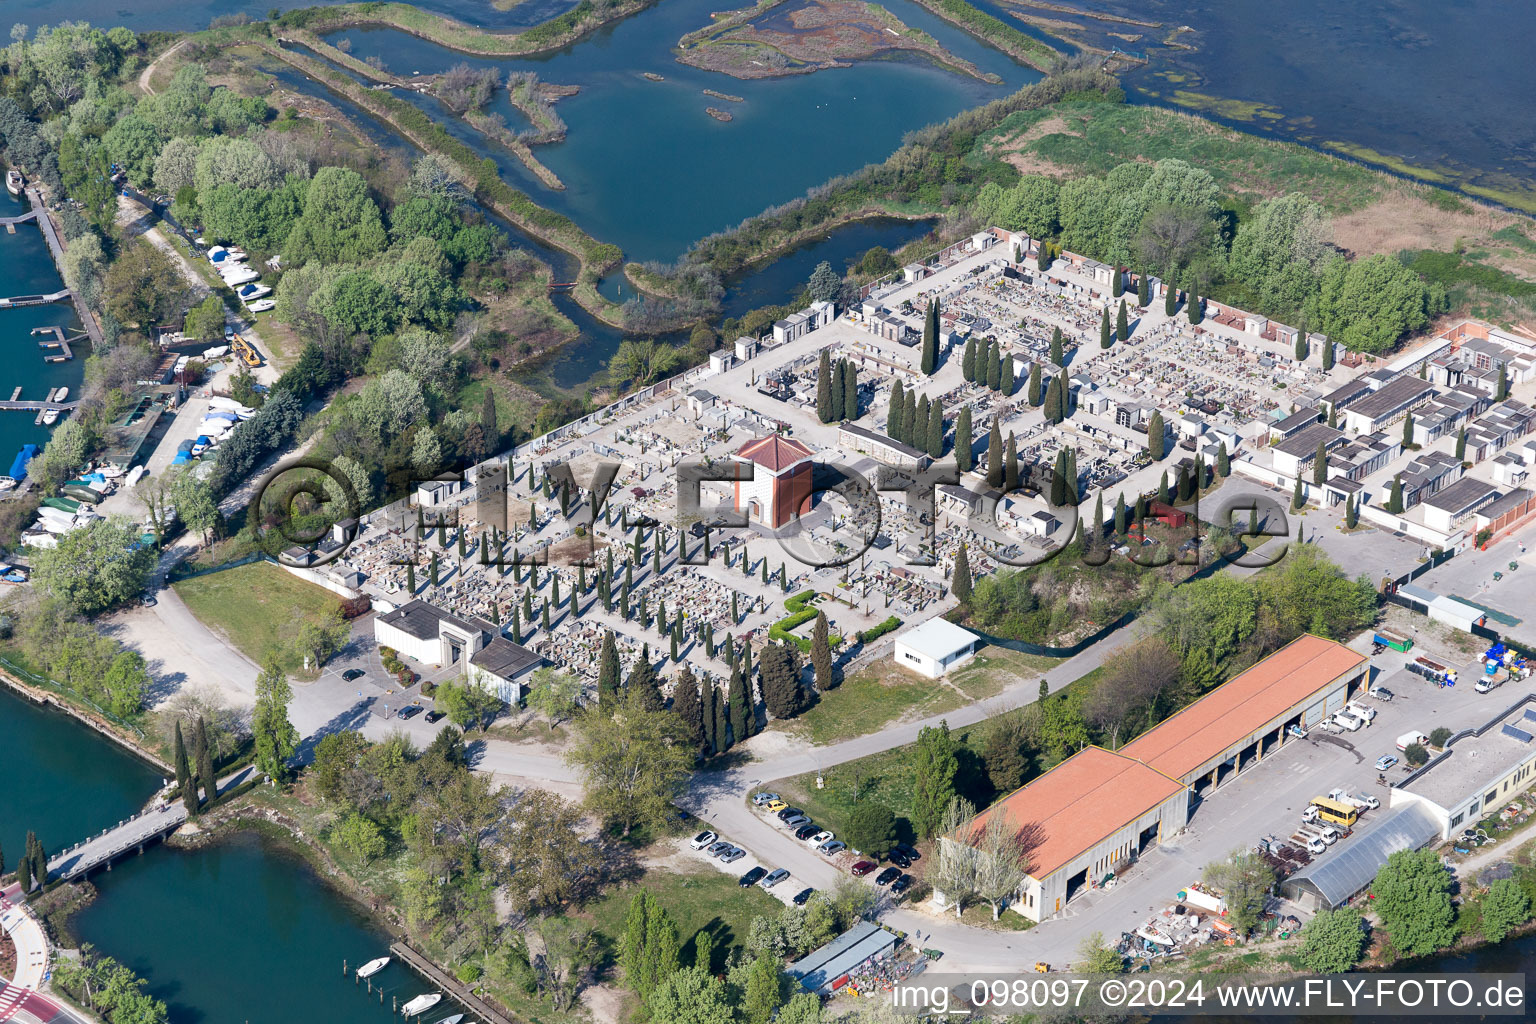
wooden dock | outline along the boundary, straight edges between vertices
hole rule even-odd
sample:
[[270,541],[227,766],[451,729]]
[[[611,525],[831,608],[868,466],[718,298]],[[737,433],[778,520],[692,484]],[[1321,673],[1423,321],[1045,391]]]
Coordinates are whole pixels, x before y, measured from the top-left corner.
[[441,989],[447,995],[477,1015],[482,1024],[519,1024],[504,1012],[494,1008],[483,999],[473,994],[455,978],[439,968],[402,938],[390,946],[391,954],[398,957]]
[[67,288],[53,293],[21,296],[6,298],[0,298],[0,308],[13,308],[49,304],[66,301],[72,298],[72,292]]
[[69,411],[78,407],[80,401],[60,402],[34,401],[24,401],[12,400],[10,401],[0,401],[0,411],[44,411],[48,410]]
[[[34,328],[31,333],[35,336],[41,334],[49,337],[37,344],[43,349],[45,362],[59,362],[72,360],[73,356],[72,349],[63,329],[57,326]],[[49,349],[59,349],[58,353],[49,353]]]
[[[51,217],[47,215],[38,192],[35,188],[28,188],[27,194],[32,206],[32,212],[40,225],[56,266],[62,276],[63,258],[65,248],[56,231]],[[90,311],[86,307],[80,296],[70,293],[69,297],[73,300],[79,317],[93,345],[100,352],[104,346],[104,341],[99,325]]]

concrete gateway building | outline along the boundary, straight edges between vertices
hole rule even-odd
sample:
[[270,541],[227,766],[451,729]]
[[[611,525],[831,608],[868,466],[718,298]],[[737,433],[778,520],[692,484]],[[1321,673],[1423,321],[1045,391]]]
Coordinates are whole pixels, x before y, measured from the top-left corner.
[[378,615],[375,619],[375,640],[381,645],[390,647],[423,664],[441,666],[458,664],[465,658],[479,652],[499,631],[498,626],[478,617],[461,617],[419,599],[414,599],[391,611]]
[[1367,685],[1370,660],[1341,644],[1306,634],[1219,687],[1117,751],[1088,747],[1000,801],[971,822],[964,835],[943,837],[942,842],[964,841],[978,834],[992,814],[1004,814],[1026,848],[1031,865],[1013,909],[1036,922],[1058,913],[1076,896],[1154,844],[1184,827],[1205,796],[1255,766],[1289,740],[1289,729],[1314,727]]

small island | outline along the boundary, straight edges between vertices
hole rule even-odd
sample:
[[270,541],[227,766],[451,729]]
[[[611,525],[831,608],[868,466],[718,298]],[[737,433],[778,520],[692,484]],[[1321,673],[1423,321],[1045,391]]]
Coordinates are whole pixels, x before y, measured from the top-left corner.
[[733,120],[733,115],[728,112],[712,106],[706,108],[706,113],[717,120],[723,122],[729,122]]
[[745,79],[766,78],[850,66],[853,61],[889,57],[904,51],[919,54],[949,70],[992,83],[1002,80],[947,50],[927,33],[907,26],[883,7],[863,0],[761,0],[753,7],[714,15],[713,23],[681,38],[676,49],[679,62]]

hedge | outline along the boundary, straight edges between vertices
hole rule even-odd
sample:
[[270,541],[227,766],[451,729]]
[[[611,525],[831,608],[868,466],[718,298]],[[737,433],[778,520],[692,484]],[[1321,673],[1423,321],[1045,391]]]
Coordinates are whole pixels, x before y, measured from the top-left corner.
[[891,616],[870,629],[861,631],[857,634],[857,638],[860,643],[867,644],[895,630],[902,624],[902,620],[895,616]]

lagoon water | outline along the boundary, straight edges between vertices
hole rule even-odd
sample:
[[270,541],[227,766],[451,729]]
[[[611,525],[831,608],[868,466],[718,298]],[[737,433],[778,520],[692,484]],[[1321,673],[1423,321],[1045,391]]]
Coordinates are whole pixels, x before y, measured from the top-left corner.
[[[167,1003],[171,1020],[181,1024],[290,1024],[297,1019],[354,1024],[389,1024],[394,997],[401,1004],[433,988],[397,961],[373,978],[373,991],[341,974],[344,959],[351,969],[388,951],[389,933],[328,887],[302,859],[246,833],[202,849],[188,851],[161,847],[124,861],[95,880],[102,896],[79,914],[71,925],[76,937],[121,960],[148,981],[148,992]],[[446,1000],[425,1016],[430,1021],[448,1015],[452,1007]]]
[[[557,104],[571,138],[537,153],[569,185],[566,193],[546,191],[511,158],[465,129],[510,179],[633,259],[674,259],[694,240],[892,152],[904,132],[1000,95],[1038,76],[904,0],[887,4],[900,17],[1007,82],[994,87],[911,60],[882,61],[814,75],[746,82],[674,63],[669,49],[680,35],[705,23],[718,1],[664,0],[655,8],[535,61],[490,61],[501,69],[532,68],[547,81],[582,85],[582,93]],[[1522,107],[1536,83],[1523,47],[1532,27],[1527,7],[1498,0],[1461,0],[1451,8],[1423,0],[1378,0],[1365,7],[1303,0],[1285,6],[1253,0],[1100,0],[1091,6],[1196,29],[1191,53],[1148,42],[1124,44],[1155,58],[1127,81],[1165,100],[1176,89],[1266,105],[1275,114],[1244,126],[1313,142],[1339,141],[1473,178],[1486,187],[1524,186],[1536,176],[1536,129]],[[425,988],[396,965],[379,979],[392,988],[381,1007],[339,976],[343,958],[355,964],[383,952],[388,937],[299,862],[250,838],[193,853],[154,848],[97,879],[103,896],[76,920],[77,936],[134,966],[179,1021],[278,1022],[302,1013],[329,1020],[385,1020],[390,994],[406,1000]],[[132,813],[159,784],[156,774],[74,723],[0,692],[0,770],[8,795],[0,804],[0,845],[17,852],[29,827],[55,849]],[[138,29],[198,30],[216,15],[305,5],[299,0],[8,0],[0,25],[80,19]],[[846,227],[730,284],[727,314],[785,299],[823,257],[838,267],[874,243],[894,248],[927,230],[920,224],[881,222]],[[34,326],[74,323],[73,308],[61,305],[0,312],[0,357],[15,379],[0,379],[1,398],[19,383],[30,397],[60,383],[78,389],[81,363],[48,367],[28,332]],[[621,337],[558,295],[555,302],[582,327],[583,339],[547,359],[540,372],[555,387],[578,387],[598,369]],[[36,228],[21,228],[0,236],[0,293],[18,294],[60,287]],[[397,72],[438,71],[467,58],[389,30],[351,30],[354,55],[378,54]],[[481,0],[420,0],[424,7],[496,29],[532,25],[571,6],[570,0],[531,0],[502,13]],[[1536,939],[1527,938],[1464,957],[1418,965],[1458,970],[1523,970],[1536,954]],[[0,412],[0,461],[48,434],[26,414]],[[558,270],[571,266],[567,257],[519,237]],[[701,95],[705,86],[747,98],[737,105]],[[719,124],[703,112],[710,105],[733,110],[735,121]],[[639,77],[647,69],[667,77],[659,84]],[[1006,0],[990,0],[987,8],[1006,15]]]
[[[461,62],[498,71],[532,70],[546,82],[581,86],[580,94],[559,101],[555,108],[570,128],[566,141],[534,150],[568,187],[564,192],[547,189],[511,157],[499,161],[505,176],[542,204],[568,215],[596,238],[618,244],[631,260],[673,260],[697,239],[799,195],[829,178],[886,158],[907,131],[1004,95],[1040,76],[906,0],[890,0],[884,5],[909,25],[930,33],[953,52],[1004,79],[1000,86],[946,71],[919,57],[860,62],[851,67],[772,79],[742,80],[676,63],[670,50],[679,37],[707,23],[719,0],[664,0],[656,6],[597,33],[571,47],[536,59],[472,58],[391,28],[358,28],[330,34],[328,42],[349,44],[354,58],[376,57],[398,75],[439,73]],[[516,127],[526,123],[501,90],[490,108]],[[432,99],[405,95],[442,120],[446,112]],[[734,120],[720,123],[705,112],[711,106],[731,112]],[[744,98],[739,104],[703,94],[705,87]],[[644,73],[663,75],[665,82],[646,80]]]
[[[1526,51],[1536,20],[1530,5],[1499,0],[1375,0],[1354,4],[1313,0],[1088,0],[1072,7],[1156,23],[1153,27],[1081,18],[1086,43],[1144,53],[1151,63],[1125,76],[1135,101],[1173,103],[1178,91],[1216,117],[1254,131],[1323,146],[1332,143],[1371,151],[1462,184],[1536,204],[1536,125],[1525,106],[1536,91],[1536,71]],[[739,95],[784,94],[792,107],[799,92],[842,91],[841,71],[750,84],[674,64],[668,50],[682,32],[703,24],[709,11],[747,5],[664,0],[657,7],[544,60],[552,81],[579,81],[646,60],[670,79],[708,78],[718,90]],[[590,187],[603,168],[577,168],[594,155],[605,165],[632,143],[650,141],[654,148],[633,151],[635,159],[699,161],[699,153],[662,148],[666,142],[708,149],[731,136],[726,130],[752,123],[756,130],[780,130],[786,122],[768,113],[743,114],[729,125],[693,124],[705,104],[681,104],[691,118],[672,125],[622,119],[642,102],[669,90],[638,82],[632,99],[613,102],[612,138],[582,139],[573,131],[567,167],[555,167],[573,189]],[[204,28],[214,16],[309,5],[305,0],[6,0],[0,28],[15,20],[33,26],[80,18],[98,25],[184,31]],[[569,8],[573,0],[528,0],[501,12],[487,0],[418,0],[420,6],[495,30],[526,27]],[[902,92],[859,90],[861,120],[893,118],[901,131],[935,119],[927,92],[956,87],[935,83]],[[892,147],[872,148],[865,126],[841,120],[839,136],[819,144],[840,151],[843,170],[886,155]],[[770,174],[766,168],[740,177],[695,177],[714,189],[741,193],[747,214],[779,199],[750,195]],[[757,140],[770,164],[797,148],[819,124],[809,112],[785,134],[765,134]],[[891,10],[973,61],[973,53],[953,44],[954,28],[936,31],[897,0]],[[579,97],[564,102],[562,112],[572,125],[604,109],[602,100]],[[645,189],[589,200],[611,219]],[[977,0],[977,5],[1027,31],[1007,0]],[[652,48],[645,53],[622,53],[665,23]],[[791,195],[820,180],[806,171]],[[1012,85],[1027,80],[1016,71],[1004,75]],[[1035,7],[1032,14],[1072,19]],[[1213,110],[1213,100],[1237,103]],[[1171,44],[1170,33],[1187,26]]]

